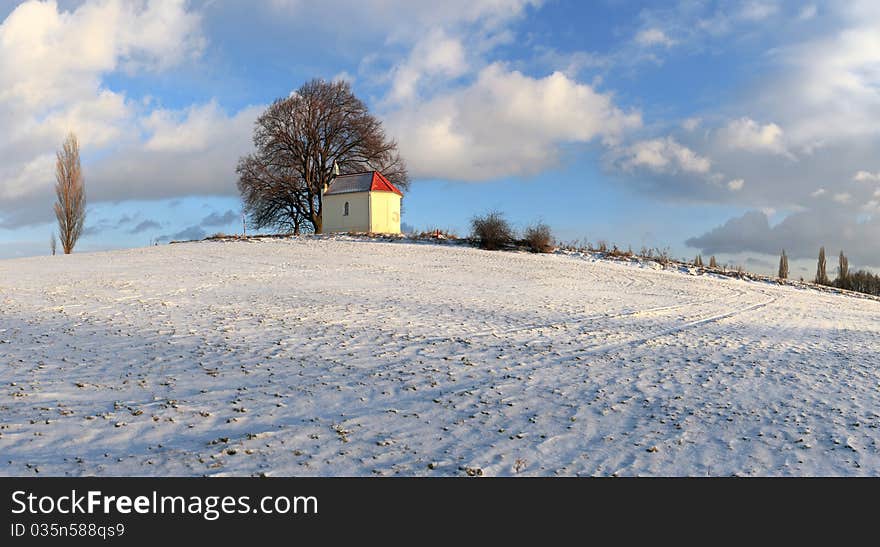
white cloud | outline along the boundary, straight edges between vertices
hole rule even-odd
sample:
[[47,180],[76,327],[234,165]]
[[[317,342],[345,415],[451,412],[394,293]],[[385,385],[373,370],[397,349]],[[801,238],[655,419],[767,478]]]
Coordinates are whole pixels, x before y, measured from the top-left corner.
[[558,70],[570,77],[576,77],[583,71],[587,69],[608,69],[613,63],[613,57],[592,52],[582,51],[564,52],[555,48],[539,45],[534,47],[535,54],[534,63],[540,67],[547,67],[551,70]]
[[446,79],[455,78],[465,73],[469,69],[464,47],[460,39],[448,35],[441,29],[434,29],[418,41],[411,51],[406,61],[394,68],[392,87],[388,98],[393,101],[402,101],[409,100],[415,97],[420,83],[433,77],[438,76]]
[[640,45],[649,47],[654,46],[660,46],[669,47],[675,44],[675,41],[668,37],[664,31],[658,28],[648,28],[638,32],[635,38],[636,43]]
[[826,193],[826,191],[824,188],[820,188],[810,194],[810,196],[816,198],[820,197]]
[[843,193],[838,193],[834,195],[832,199],[837,203],[844,204],[849,203],[852,197],[851,193],[841,192]]
[[216,102],[213,101],[203,105],[194,105],[182,111],[177,111],[162,109],[157,109],[141,120],[141,125],[151,134],[144,144],[144,148],[149,151],[178,151],[185,152],[206,149],[210,143],[215,142],[219,138],[223,138],[220,133],[228,128],[229,120],[220,110]]
[[791,138],[801,146],[824,146],[839,139],[874,137],[880,134],[880,128],[875,122],[880,112],[880,2],[853,1],[835,6],[835,16],[845,22],[831,32],[825,32],[796,45],[779,49],[778,56],[788,70],[785,77],[771,85],[763,94],[772,101],[776,111],[789,119],[787,127]]
[[102,147],[118,139],[126,129],[126,124],[134,110],[127,104],[124,95],[101,88],[94,97],[85,97],[62,108],[52,111],[34,128],[35,134],[44,137],[47,141],[74,130],[81,142],[90,147]]
[[702,119],[698,117],[691,117],[685,119],[681,124],[684,129],[688,131],[693,131],[697,129],[702,123]]
[[789,155],[784,142],[783,129],[775,123],[761,124],[749,118],[744,117],[732,121],[722,130],[721,135],[727,146],[736,149],[741,149],[754,152],[765,152],[782,155]]
[[739,14],[739,17],[745,20],[752,21],[761,21],[776,14],[779,10],[779,7],[776,2],[768,1],[760,1],[754,0],[744,4]]
[[771,19],[777,18],[782,11],[779,0],[726,0],[719,2],[693,1],[665,2],[657,3],[656,7],[644,7],[638,12],[642,30],[637,36],[636,43],[643,46],[649,43],[687,47],[702,48],[719,39],[740,41],[744,39],[750,39],[757,31],[761,32]]
[[496,63],[482,69],[473,84],[441,93],[424,102],[400,107],[386,116],[391,133],[398,138],[402,152],[414,177],[442,177],[460,180],[486,180],[505,176],[533,174],[553,163],[558,157],[561,145],[567,143],[584,143],[598,138],[608,143],[616,142],[627,129],[641,126],[639,113],[623,111],[614,105],[612,98],[559,72],[540,78],[533,78]]
[[727,187],[733,192],[740,191],[744,187],[745,183],[744,179],[735,179],[731,180],[727,183]]
[[55,154],[41,154],[27,160],[23,164],[19,164],[12,168],[0,167],[0,178],[3,182],[0,186],[0,198],[7,202],[12,203],[14,199],[22,197],[39,190],[47,190],[54,180]]
[[334,82],[339,82],[343,81],[352,84],[356,82],[357,78],[351,74],[347,71],[343,70],[334,75],[330,80]]
[[199,32],[200,18],[187,10],[185,0],[143,2],[116,0],[88,1],[73,11],[59,11],[57,1],[39,2],[31,0],[20,4],[0,25],[0,102],[14,101],[17,105],[46,107],[68,102],[71,96],[92,92],[99,83],[99,75],[121,68],[158,70],[177,64],[185,58],[199,53],[205,42]]
[[668,137],[636,142],[626,150],[623,166],[628,168],[637,167],[643,167],[659,173],[668,173],[683,172],[695,174],[708,175],[711,170],[711,161],[706,157],[700,155],[689,148],[679,143],[672,137]]
[[21,215],[19,203],[51,195],[54,152],[65,135],[72,131],[78,135],[84,156],[137,139],[137,111],[145,106],[128,101],[124,93],[108,89],[103,82],[104,76],[116,72],[160,71],[199,55],[204,45],[200,17],[188,10],[186,0],[156,1],[88,0],[69,10],[62,10],[55,0],[44,2],[28,1],[16,6],[0,24],[0,124],[4,129],[0,134],[0,224],[8,225],[10,216]]
[[176,197],[182,195],[232,195],[236,193],[235,170],[238,159],[252,149],[251,140],[254,122],[265,106],[249,107],[229,115],[213,101],[179,110],[156,110],[136,121],[146,137],[145,142],[135,141],[116,149],[112,155],[92,167],[88,181],[90,196],[100,200],[143,199],[156,199]]
[[815,4],[811,4],[802,8],[798,16],[798,20],[808,20],[812,19],[816,16],[818,12],[818,8]]
[[867,171],[861,170],[856,173],[853,177],[853,181],[860,182],[880,182],[880,172],[872,173]]
[[319,2],[300,0],[272,0],[271,4],[277,15],[309,21],[310,25],[338,29],[341,21],[354,21],[359,33],[378,33],[390,42],[414,43],[423,37],[427,31],[433,28],[443,28],[448,31],[470,25],[477,25],[485,29],[499,29],[511,20],[522,16],[528,7],[539,7],[545,0],[446,0],[442,2],[418,2],[410,0],[383,0],[379,2],[366,2],[362,0],[326,0]]

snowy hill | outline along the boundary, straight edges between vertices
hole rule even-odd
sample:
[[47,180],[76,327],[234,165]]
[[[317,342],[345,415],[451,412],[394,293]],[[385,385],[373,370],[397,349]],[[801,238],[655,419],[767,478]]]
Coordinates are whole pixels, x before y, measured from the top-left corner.
[[0,475],[394,475],[877,475],[880,471],[880,302],[762,283],[694,276],[568,256],[489,252],[463,247],[306,238],[285,240],[192,243],[104,253],[0,261]]

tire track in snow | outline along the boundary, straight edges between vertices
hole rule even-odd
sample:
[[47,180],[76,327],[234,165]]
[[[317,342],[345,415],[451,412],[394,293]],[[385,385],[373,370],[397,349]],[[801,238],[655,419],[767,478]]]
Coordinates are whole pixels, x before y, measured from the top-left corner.
[[432,343],[447,341],[451,338],[460,339],[480,338],[492,336],[498,338],[514,334],[543,329],[557,329],[568,330],[584,326],[588,323],[595,321],[661,314],[666,312],[695,307],[710,303],[718,303],[717,299],[707,300],[682,304],[668,305],[642,309],[630,310],[614,313],[603,313],[565,319],[573,319],[573,321],[543,322],[503,329],[495,329],[472,332],[461,332],[453,337],[447,336],[440,336],[428,338],[417,338],[412,341]]
[[614,343],[591,346],[565,353],[564,355],[576,355],[580,356],[611,352],[619,349],[637,346],[654,339],[678,333],[704,325],[729,319],[753,311],[763,308],[777,301],[779,297],[771,297],[770,299],[740,309],[690,321],[675,326],[651,333],[647,336],[642,336]]

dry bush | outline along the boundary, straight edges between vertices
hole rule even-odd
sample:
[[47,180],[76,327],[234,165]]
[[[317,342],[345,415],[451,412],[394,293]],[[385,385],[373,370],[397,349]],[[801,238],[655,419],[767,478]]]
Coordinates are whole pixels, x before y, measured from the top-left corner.
[[444,229],[436,227],[430,227],[417,233],[410,234],[411,236],[417,239],[437,239],[441,240],[448,239],[458,239],[457,233],[450,229]]
[[471,221],[472,232],[472,236],[478,243],[480,247],[489,250],[495,250],[503,248],[509,245],[514,239],[514,231],[502,213],[492,211],[483,216],[474,217]]
[[655,248],[653,252],[656,260],[665,265],[673,261],[671,255],[669,247],[663,249]]
[[620,258],[628,258],[633,256],[633,253],[631,249],[626,250],[626,251],[619,249],[617,245],[613,245],[611,250],[607,251],[606,253],[608,256]]
[[567,251],[580,252],[589,252],[590,247],[588,241],[577,239],[567,241],[557,241],[556,244],[557,248],[562,249]]
[[538,223],[528,227],[525,231],[523,237],[523,241],[530,251],[538,253],[548,253],[552,251],[554,247],[554,239],[550,227],[543,223]]

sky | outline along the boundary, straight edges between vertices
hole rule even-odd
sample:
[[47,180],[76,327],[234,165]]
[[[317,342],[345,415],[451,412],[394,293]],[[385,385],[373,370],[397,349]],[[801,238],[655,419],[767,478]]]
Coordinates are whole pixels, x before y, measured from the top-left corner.
[[443,2],[400,0],[256,0],[75,0],[0,2],[0,258],[48,254],[53,225],[54,154],[69,131],[79,137],[89,205],[85,230],[76,252],[121,248],[242,231],[241,205],[236,188],[235,163],[252,149],[253,122],[268,105],[312,79],[347,80],[398,143],[413,180],[404,200],[403,223],[417,229],[440,227],[465,235],[473,215],[499,210],[518,228],[546,221],[561,241],[603,241],[621,246],[668,248],[674,256],[691,257],[698,253],[765,274],[775,270],[781,248],[792,258],[792,276],[812,277],[820,244],[833,256],[844,249],[853,268],[880,268],[880,1],[819,2],[758,0],[631,2],[620,0],[450,0]]

